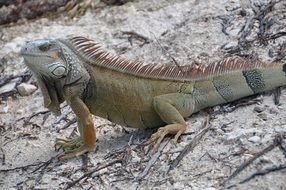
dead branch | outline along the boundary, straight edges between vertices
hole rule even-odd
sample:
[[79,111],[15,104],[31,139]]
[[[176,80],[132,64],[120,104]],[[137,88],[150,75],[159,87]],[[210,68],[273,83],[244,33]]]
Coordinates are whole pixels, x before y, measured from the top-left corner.
[[[11,81],[11,80],[19,78],[20,79],[15,82],[17,84],[14,86],[16,87],[23,82],[27,82],[31,77],[32,75],[29,73],[23,73],[25,74],[15,75],[5,75],[1,77],[0,75],[0,87],[4,86],[5,85]],[[12,96],[18,93],[18,90],[17,92],[16,88],[14,88],[11,90],[0,94],[0,99],[4,99],[10,96]]]
[[141,43],[140,46],[141,48],[142,46],[151,42],[151,40],[147,37],[143,35],[138,33],[139,32],[131,31],[122,31],[122,34],[125,35],[129,35],[128,40],[131,46],[133,45],[132,38],[135,38],[139,40],[139,41],[143,41],[142,45]]
[[274,40],[281,37],[286,35],[286,31],[281,31],[283,32],[278,32],[270,36],[271,37],[269,38]]
[[284,43],[278,45],[278,47],[277,51],[271,52],[270,50],[269,53],[270,55],[268,56],[273,57],[274,55],[272,54],[276,54],[275,57],[276,57],[274,61],[275,62],[279,62],[286,57],[286,42],[282,42]]
[[280,144],[281,144],[282,140],[283,139],[279,136],[277,136],[273,141],[273,143],[272,143],[261,151],[254,154],[255,155],[247,160],[236,169],[227,179],[224,183],[228,182],[229,181],[236,176],[248,166],[252,163],[258,158],[270,151],[272,150]]
[[[230,48],[225,49],[227,54],[245,55],[250,56],[254,54],[248,51],[257,41],[261,45],[267,46],[270,40],[274,40],[283,36],[286,35],[285,31],[282,31],[275,34],[270,34],[270,30],[274,23],[275,25],[275,20],[267,15],[273,11],[275,5],[282,0],[271,0],[266,3],[261,3],[257,4],[250,2],[250,5],[252,9],[252,13],[243,13],[244,16],[247,16],[245,23],[240,30],[239,33],[238,45]],[[257,22],[259,23],[258,30],[259,31],[255,33],[255,37],[253,34],[253,30]]]
[[16,170],[20,169],[24,169],[25,170],[30,167],[40,165],[38,164],[42,164],[42,162],[39,162],[39,163],[24,165],[26,166],[21,166],[13,168],[5,169],[1,169],[0,172],[7,172]]
[[31,172],[32,173],[33,173],[41,168],[46,165],[50,164],[53,159],[57,157],[58,157],[58,155],[54,157],[53,157],[47,161],[41,162],[30,164],[23,166],[21,166],[13,168],[7,169],[1,169],[0,172],[7,172],[16,170],[21,169],[27,170],[27,168],[40,165],[40,166]]
[[0,87],[1,87],[6,84],[10,82],[12,80],[17,78],[21,78],[21,82],[25,82],[29,80],[31,77],[32,76],[31,73],[25,72],[27,73],[16,75],[5,75],[1,77],[0,78]]
[[97,167],[86,173],[76,180],[72,181],[73,182],[68,183],[67,187],[64,189],[66,190],[71,188],[82,180],[82,179],[90,177],[96,172],[97,172],[103,169],[113,165],[117,163],[122,163],[122,159],[120,158],[113,160],[101,166]]
[[281,91],[281,87],[279,87],[273,90],[273,96],[275,105],[278,105],[280,103]]
[[175,159],[172,161],[171,162],[168,170],[167,173],[175,168],[181,161],[190,151],[194,150],[195,147],[199,144],[200,140],[206,133],[211,127],[211,125],[209,125],[210,115],[208,115],[204,123],[204,128],[188,143]]
[[6,156],[4,151],[2,147],[0,149],[2,153],[2,162],[1,160],[2,165],[5,165],[6,163]]
[[263,170],[258,171],[254,173],[245,179],[238,183],[241,184],[242,184],[249,181],[254,178],[258,176],[262,176],[272,172],[278,171],[286,169],[286,164],[280,164],[279,166],[275,166],[269,167]]
[[184,72],[181,67],[180,65],[176,60],[168,51],[169,50],[165,50],[167,49],[163,47],[158,39],[154,33],[153,35],[157,43],[165,54],[166,55],[169,57],[182,73],[184,73]]
[[54,126],[56,124],[58,124],[63,120],[67,121],[69,119],[65,118],[72,112],[70,111],[65,114],[63,114],[54,122]]
[[259,103],[263,102],[262,101],[262,99],[258,98],[252,100],[248,100],[252,97],[248,98],[246,98],[241,100],[237,102],[232,103],[225,106],[223,106],[217,111],[215,111],[211,114],[214,115],[215,115],[223,113],[228,113],[232,112],[238,108],[247,106],[252,105]]
[[28,117],[22,117],[16,120],[16,122],[18,122],[22,120],[24,120],[25,123],[29,123],[31,119],[35,117],[36,116],[43,114],[49,113],[51,111],[47,110],[43,110],[38,112],[37,112],[33,114]]
[[0,135],[4,134],[4,133],[6,130],[5,126],[1,124],[0,125]]
[[285,141],[283,142],[282,140],[281,144],[280,142],[278,146],[279,148],[282,152],[285,158],[286,158],[286,142]]
[[69,121],[61,128],[57,129],[57,132],[61,132],[60,131],[69,127],[73,124],[77,122],[77,118],[73,118],[73,119]]
[[[98,172],[103,169],[113,165],[117,163],[122,163],[120,164],[125,165],[127,161],[130,157],[131,151],[129,144],[126,146],[124,146],[124,147],[107,154],[104,158],[105,159],[111,159],[111,161],[107,162],[107,163],[100,166],[100,165],[91,170],[83,175],[79,178],[67,184],[67,187],[64,189],[69,189],[79,182],[84,179],[86,179],[89,177],[93,177],[91,178],[97,177],[103,174],[103,173]],[[129,141],[133,140],[132,139],[132,137],[131,137]]]
[[57,157],[61,154],[57,154],[57,155],[52,157],[47,161],[39,163],[42,164],[30,173],[33,173],[37,171],[42,168],[46,168],[49,164],[51,164],[54,159],[59,158]]
[[207,170],[203,172],[196,174],[192,177],[197,178],[198,178],[204,175],[213,171],[213,169],[209,169],[211,170]]
[[161,155],[163,150],[170,140],[170,138],[166,139],[168,140],[165,139],[165,141],[161,143],[156,153],[152,155],[150,159],[145,167],[145,169],[136,177],[136,181],[139,181],[143,179],[149,172],[152,167],[156,162]]

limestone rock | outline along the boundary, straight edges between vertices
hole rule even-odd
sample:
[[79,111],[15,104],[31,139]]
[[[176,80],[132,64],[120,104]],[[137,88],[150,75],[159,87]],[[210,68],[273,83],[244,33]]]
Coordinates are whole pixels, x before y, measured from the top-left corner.
[[260,143],[261,142],[261,138],[258,136],[253,136],[249,138],[248,137],[248,141],[255,143]]
[[16,82],[11,82],[13,83],[9,83],[1,87],[0,88],[0,94],[3,94],[13,90],[15,88],[16,84]]
[[26,96],[30,95],[35,91],[37,90],[37,87],[33,85],[25,83],[23,83],[19,85],[18,84],[17,89],[18,91],[21,96]]

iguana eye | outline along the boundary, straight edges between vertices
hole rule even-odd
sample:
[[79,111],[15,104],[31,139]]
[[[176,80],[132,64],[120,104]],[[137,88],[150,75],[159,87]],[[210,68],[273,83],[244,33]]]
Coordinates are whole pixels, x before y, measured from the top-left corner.
[[63,76],[65,74],[66,70],[67,69],[63,66],[59,66],[55,68],[52,72],[52,74],[58,77],[59,76]]
[[50,49],[51,45],[47,43],[46,43],[42,45],[41,44],[38,48],[40,49],[38,50],[44,51],[48,51]]

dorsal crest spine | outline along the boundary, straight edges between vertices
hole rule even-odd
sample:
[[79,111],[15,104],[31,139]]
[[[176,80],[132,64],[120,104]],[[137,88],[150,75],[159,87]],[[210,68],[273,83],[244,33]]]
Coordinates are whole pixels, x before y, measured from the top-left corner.
[[99,43],[95,41],[81,36],[67,38],[69,43],[73,46],[74,50],[78,52],[81,56],[91,64],[93,64],[104,67],[121,72],[143,77],[150,78],[163,79],[179,81],[194,81],[204,79],[237,71],[245,70],[249,70],[257,68],[264,67],[265,65],[264,63],[256,60],[247,59],[236,56],[230,57],[217,62],[212,63],[207,66],[192,64],[194,65],[184,65],[180,66],[173,64],[144,64],[138,61],[132,61],[111,53],[104,49]]

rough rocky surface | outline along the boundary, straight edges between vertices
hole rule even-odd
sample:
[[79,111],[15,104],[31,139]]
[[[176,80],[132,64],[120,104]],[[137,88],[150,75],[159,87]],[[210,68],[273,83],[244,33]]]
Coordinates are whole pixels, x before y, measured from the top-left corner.
[[[230,180],[226,179],[240,166],[272,143],[276,135],[286,133],[286,91],[282,89],[280,104],[275,105],[271,94],[267,93],[256,97],[257,101],[252,98],[230,104],[199,112],[188,118],[188,131],[175,146],[168,138],[161,147],[162,151],[153,156],[147,154],[146,147],[141,145],[151,134],[153,130],[131,129],[116,125],[94,116],[98,139],[96,150],[82,157],[66,161],[57,161],[56,156],[63,151],[54,147],[55,138],[69,136],[75,129],[74,117],[68,106],[62,105],[63,115],[57,118],[43,107],[42,96],[39,90],[28,96],[23,97],[16,94],[0,101],[0,189],[66,189],[70,184],[72,189],[216,189],[228,188],[233,189],[286,189],[286,169],[255,177],[241,184],[239,182],[259,171],[286,163],[285,152],[285,144],[275,148],[259,157]],[[284,0],[271,7],[270,1],[262,0],[258,1],[222,0],[201,1],[197,0],[137,0],[118,6],[106,6],[87,11],[83,17],[71,19],[64,16],[51,20],[45,18],[10,27],[0,28],[0,77],[4,81],[2,76],[21,75],[27,70],[18,52],[25,41],[37,38],[60,38],[71,34],[88,36],[101,42],[113,51],[128,58],[141,60],[148,63],[158,63],[173,64],[170,54],[179,64],[190,64],[194,62],[206,64],[231,54],[250,56],[264,61],[285,60],[285,42],[286,8]],[[195,148],[183,158],[179,165],[167,173],[170,163],[180,152],[201,130],[206,117],[205,111],[209,111],[212,117],[209,124],[211,128],[203,137]],[[95,172],[76,182],[79,178],[91,171]],[[146,174],[145,169],[149,167],[152,160],[156,161]],[[35,78],[31,78],[27,83],[36,84]]]

